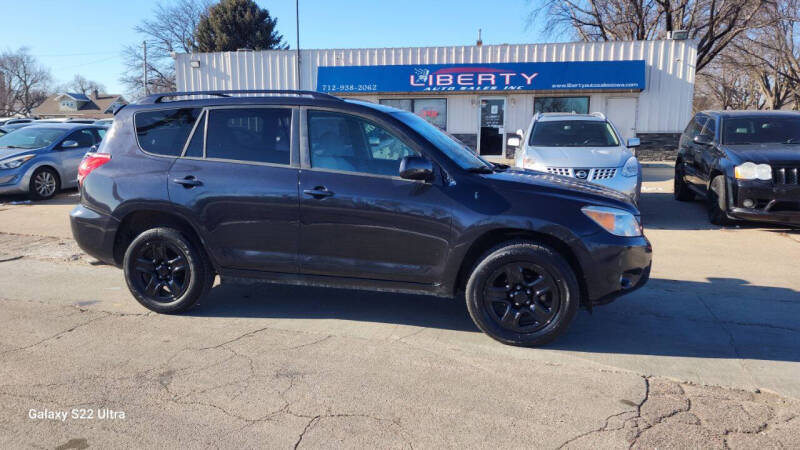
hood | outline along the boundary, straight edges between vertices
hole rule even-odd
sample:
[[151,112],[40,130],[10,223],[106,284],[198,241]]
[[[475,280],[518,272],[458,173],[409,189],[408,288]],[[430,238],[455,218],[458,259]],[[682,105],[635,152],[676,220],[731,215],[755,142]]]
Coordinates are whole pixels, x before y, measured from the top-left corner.
[[6,148],[0,147],[0,161],[11,157],[24,155],[29,154],[37,154],[41,153],[44,149],[43,148],[33,149],[11,148]]
[[534,186],[550,190],[565,191],[565,195],[584,195],[613,201],[614,203],[621,202],[633,209],[639,211],[629,197],[615,190],[575,178],[556,175],[532,170],[511,168],[505,171],[484,175],[488,178],[497,181],[519,184],[521,188]]
[[537,166],[544,167],[569,167],[573,168],[578,167],[586,168],[605,167],[619,167],[623,165],[631,155],[629,151],[623,147],[547,147],[531,146],[526,149],[526,153],[529,157],[533,158]]
[[773,144],[728,145],[724,147],[725,152],[735,160],[735,164],[739,164],[749,161],[759,164],[792,163],[800,163],[800,144]]

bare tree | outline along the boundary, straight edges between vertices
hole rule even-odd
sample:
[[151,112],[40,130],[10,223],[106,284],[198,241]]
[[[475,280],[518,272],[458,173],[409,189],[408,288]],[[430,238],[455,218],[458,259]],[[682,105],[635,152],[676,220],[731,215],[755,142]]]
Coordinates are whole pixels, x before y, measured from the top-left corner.
[[[163,0],[153,9],[152,18],[144,21],[134,29],[147,43],[147,58],[148,92],[161,92],[175,90],[174,62],[172,58],[173,52],[190,53],[195,46],[194,32],[202,16],[211,4],[211,0],[181,0],[167,1]],[[142,42],[126,46],[123,50],[123,58],[125,70],[121,80],[128,90],[131,98],[140,97],[144,92],[143,68],[144,64]]]
[[49,85],[52,79],[49,70],[43,68],[29,52],[24,47],[14,51],[7,50],[0,53],[0,77],[4,80],[0,84],[0,105],[3,109],[0,114],[7,115],[21,114],[28,115],[47,98]]
[[79,93],[86,95],[88,95],[96,91],[103,94],[106,90],[103,84],[86,78],[78,74],[69,82],[61,86],[56,90],[61,91]]
[[567,29],[573,31],[579,38],[589,41],[634,40],[652,39],[663,36],[668,32],[678,30],[688,30],[690,37],[698,41],[696,68],[698,72],[706,66],[741,33],[764,25],[762,11],[770,2],[782,0],[534,0],[535,4],[530,16],[531,22],[541,14],[546,14],[546,26],[552,31]]
[[696,80],[694,106],[695,111],[706,109],[762,109],[766,106],[764,98],[759,89],[759,80],[752,71],[744,70],[738,66],[735,58],[724,54],[708,65],[704,71],[698,74]]
[[733,50],[738,60],[738,68],[746,68],[758,82],[758,86],[767,109],[780,109],[792,102],[794,109],[799,109],[800,105],[797,101],[800,97],[800,52],[797,45],[800,19],[800,0],[781,0],[765,10],[763,14],[767,17],[767,25],[744,34],[736,40]]

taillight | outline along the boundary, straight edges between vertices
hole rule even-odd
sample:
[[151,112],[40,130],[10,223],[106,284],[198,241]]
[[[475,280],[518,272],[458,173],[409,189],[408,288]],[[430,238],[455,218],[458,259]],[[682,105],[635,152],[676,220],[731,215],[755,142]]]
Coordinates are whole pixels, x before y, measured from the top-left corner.
[[107,153],[87,153],[84,157],[79,166],[77,179],[79,184],[81,184],[87,175],[97,168],[105,164],[110,161],[111,155]]

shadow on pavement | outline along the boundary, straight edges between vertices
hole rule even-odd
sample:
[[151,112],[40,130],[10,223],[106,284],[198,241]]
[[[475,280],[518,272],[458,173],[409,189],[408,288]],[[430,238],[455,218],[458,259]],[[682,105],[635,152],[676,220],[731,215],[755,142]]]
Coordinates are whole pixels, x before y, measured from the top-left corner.
[[564,336],[553,344],[550,348],[590,353],[627,354],[707,358],[731,358],[796,362],[800,361],[800,327],[796,319],[800,313],[800,292],[792,289],[750,285],[746,280],[730,278],[711,278],[706,282],[654,279],[642,290],[605,307],[595,308],[593,315],[582,313]]
[[21,194],[5,195],[0,195],[0,205],[5,204],[21,204],[44,205],[65,205],[78,204],[80,200],[78,190],[73,188],[74,189],[67,189],[60,192],[53,198],[49,200],[41,201],[32,200],[29,196]]
[[479,331],[470,318],[463,301],[429,296],[328,288],[266,284],[239,285],[223,284],[213,288],[208,298],[201,304],[186,313],[190,315],[224,317],[288,318],[303,319],[336,319],[398,324],[463,331]]
[[731,229],[764,229],[781,232],[792,232],[792,227],[763,223],[739,221],[732,225],[723,227],[711,224],[708,219],[708,215],[704,198],[688,202],[680,202],[674,199],[672,192],[643,192],[638,206],[642,215],[642,220],[645,228],[675,230],[708,230]]
[[[800,329],[795,318],[800,317],[800,293],[791,289],[750,285],[746,280],[727,278],[713,278],[706,282],[654,279],[644,288],[609,305],[596,307],[592,314],[582,310],[568,331],[547,348],[590,353],[629,354],[708,358],[743,358],[780,361],[800,361]],[[186,314],[198,316],[287,319],[335,319],[416,326],[459,331],[478,332],[468,315],[463,301],[424,296],[264,284],[244,285],[225,284],[215,287],[207,300]]]

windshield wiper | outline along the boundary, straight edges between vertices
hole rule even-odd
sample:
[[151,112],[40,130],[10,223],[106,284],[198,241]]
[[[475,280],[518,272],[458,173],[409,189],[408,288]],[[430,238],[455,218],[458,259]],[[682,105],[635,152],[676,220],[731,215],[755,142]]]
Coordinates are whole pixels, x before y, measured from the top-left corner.
[[475,166],[465,169],[469,172],[474,173],[482,173],[486,174],[490,173],[494,173],[494,169],[490,167],[486,166]]
[[510,167],[509,165],[498,163],[492,163],[494,167],[494,170],[499,171],[505,171],[509,169]]

